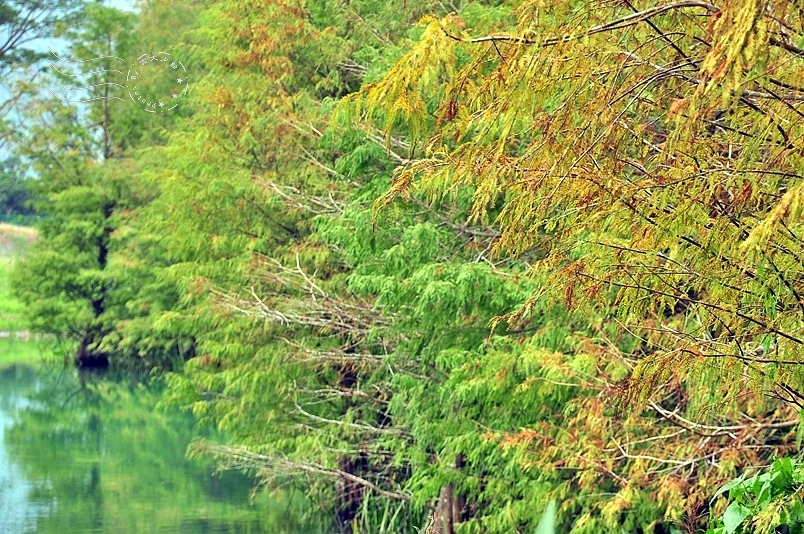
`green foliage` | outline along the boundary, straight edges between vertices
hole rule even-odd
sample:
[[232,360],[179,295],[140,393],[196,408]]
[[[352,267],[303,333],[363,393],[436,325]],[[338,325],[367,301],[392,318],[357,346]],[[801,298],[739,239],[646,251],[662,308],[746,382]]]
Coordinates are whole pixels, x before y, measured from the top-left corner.
[[[780,21],[800,19],[791,5],[730,2],[721,11],[711,6],[559,3],[548,15],[539,1],[518,3],[515,22],[491,30],[466,27],[454,15],[432,22],[419,41],[383,77],[343,103],[342,120],[375,123],[386,131],[386,146],[421,147],[399,159],[390,193],[378,203],[381,208],[396,207],[395,199],[425,199],[446,213],[468,209],[470,223],[487,225],[501,234],[493,245],[496,258],[529,262],[535,283],[534,296],[504,318],[513,325],[561,302],[586,317],[568,337],[570,360],[588,365],[581,375],[559,359],[539,358],[544,367],[576,379],[563,381],[579,396],[553,401],[564,405],[562,427],[571,429],[572,440],[554,436],[532,419],[519,431],[501,430],[498,440],[516,445],[522,470],[537,468],[543,481],[552,471],[545,458],[577,471],[571,479],[582,491],[559,496],[573,533],[653,526],[662,519],[696,529],[696,511],[710,488],[733,476],[736,468],[764,462],[770,452],[793,452],[802,377],[797,371],[800,268],[799,213],[800,179],[793,154],[801,125],[793,94],[780,95],[768,87],[793,83],[802,60],[795,47],[778,37]],[[745,456],[738,460],[723,440],[697,449],[689,432],[706,428],[719,441],[728,428],[746,430],[751,424],[776,437],[734,442]],[[689,22],[687,9],[711,18],[708,28]],[[610,401],[617,400],[629,417],[616,420]],[[597,486],[606,489],[595,501],[585,499]],[[705,465],[703,457],[723,458],[719,467]],[[477,387],[471,375],[462,377],[461,387]],[[524,375],[515,391],[525,390],[530,378]],[[554,440],[562,451],[554,458],[549,443]],[[775,401],[762,394],[785,390]],[[561,481],[552,479],[550,492],[561,489]],[[679,475],[686,465],[694,475]]]
[[[169,17],[162,4],[156,3],[143,10],[139,29],[136,15],[97,4],[87,4],[81,13],[80,23],[64,30],[62,36],[71,41],[71,56],[91,61],[82,66],[89,88],[89,104],[80,109],[54,99],[43,99],[28,108],[29,122],[17,150],[29,160],[36,175],[37,209],[45,216],[39,225],[41,239],[20,263],[15,277],[17,290],[34,330],[78,341],[77,359],[82,363],[103,362],[110,357],[118,367],[170,367],[194,351],[192,338],[153,329],[151,318],[176,305],[179,297],[173,284],[156,278],[157,269],[167,263],[157,248],[144,252],[153,237],[137,230],[136,210],[149,202],[155,195],[141,180],[139,164],[130,157],[141,143],[159,141],[163,124],[144,118],[147,114],[128,103],[113,99],[109,89],[116,68],[114,56],[129,58],[143,45],[161,49],[159,39],[174,40],[163,32],[140,40],[138,32],[147,32],[161,19]],[[103,70],[92,60],[102,56]],[[182,24],[193,24],[190,16]]]
[[0,216],[6,218],[13,215],[20,216],[30,215],[34,212],[29,204],[32,199],[31,184],[30,178],[25,176],[20,164],[18,160],[11,159],[0,162]]
[[779,532],[775,528],[780,525],[786,525],[791,533],[804,531],[804,501],[802,497],[804,490],[804,466],[797,460],[789,458],[781,458],[775,460],[770,467],[750,477],[745,473],[726,484],[716,491],[713,497],[713,501],[722,496],[727,496],[726,502],[717,504],[727,504],[720,514],[714,515],[707,534],[717,534]]
[[[141,359],[166,368],[176,357],[195,356],[169,376],[164,404],[181,406],[227,433],[227,440],[198,440],[192,451],[216,458],[222,467],[253,471],[268,485],[297,484],[330,505],[341,530],[401,533],[429,523],[449,534],[550,530],[577,533],[696,530],[713,489],[773,456],[794,455],[803,380],[798,370],[801,277],[800,88],[799,16],[790,3],[726,2],[720,10],[706,4],[556,2],[434,2],[227,0],[195,8],[191,1],[177,6],[188,14],[177,48],[194,68],[188,108],[160,125],[118,107],[92,107],[94,121],[110,113],[113,120],[100,132],[63,106],[42,113],[53,133],[30,137],[29,149],[42,177],[43,240],[23,268],[30,278],[19,289],[42,326],[102,333],[92,346],[129,362]],[[85,10],[89,25],[70,34],[84,54],[95,53],[115,27],[120,53],[146,32],[152,48],[173,38],[160,23],[174,4],[152,1],[137,21],[100,7]],[[735,530],[757,502],[777,497],[737,494],[722,527]],[[99,242],[109,251],[105,264],[98,261]]]

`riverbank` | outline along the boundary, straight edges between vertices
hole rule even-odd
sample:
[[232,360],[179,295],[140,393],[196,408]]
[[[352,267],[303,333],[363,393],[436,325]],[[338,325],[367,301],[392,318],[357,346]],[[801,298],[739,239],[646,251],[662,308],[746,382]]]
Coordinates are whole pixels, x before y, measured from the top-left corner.
[[24,330],[24,326],[22,318],[23,305],[13,297],[10,281],[14,263],[35,240],[37,234],[33,228],[0,223],[0,339],[6,339],[18,337],[30,337],[25,334],[18,336],[17,332]]
[[47,356],[49,352],[45,350],[45,344],[39,341],[34,340],[30,341],[21,341],[5,339],[0,339],[0,369],[19,364],[33,364],[50,360]]
[[36,229],[4,223],[0,223],[0,367],[5,367],[17,363],[29,363],[41,361],[45,354],[43,343],[32,337],[26,328],[23,317],[23,304],[14,298],[10,280],[14,262],[37,239]]
[[[13,297],[10,280],[12,270],[14,261],[14,257],[0,257],[0,338],[10,338],[12,334],[22,329],[22,304]],[[3,331],[8,335],[2,336]]]
[[0,259],[13,259],[17,257],[29,246],[37,239],[37,231],[32,227],[15,225],[7,223],[0,223]]

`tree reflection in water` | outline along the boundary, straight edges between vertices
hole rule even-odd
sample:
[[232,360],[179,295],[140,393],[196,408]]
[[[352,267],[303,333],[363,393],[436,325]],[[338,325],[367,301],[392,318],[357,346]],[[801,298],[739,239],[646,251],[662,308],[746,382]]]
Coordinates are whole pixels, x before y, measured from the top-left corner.
[[212,466],[185,457],[186,446],[199,431],[189,415],[155,410],[159,389],[132,379],[88,376],[61,370],[14,366],[0,370],[0,497],[0,532],[29,530],[42,533],[127,532],[247,533],[266,532],[279,533],[319,532],[302,508],[302,498],[262,494],[249,503],[252,481],[237,473],[212,474]]

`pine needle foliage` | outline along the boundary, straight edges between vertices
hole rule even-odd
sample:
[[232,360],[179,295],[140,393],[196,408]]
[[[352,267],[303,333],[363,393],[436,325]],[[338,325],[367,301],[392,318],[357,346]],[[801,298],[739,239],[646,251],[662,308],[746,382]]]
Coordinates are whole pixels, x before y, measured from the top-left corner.
[[[102,327],[103,348],[127,361],[149,360],[163,369],[173,363],[153,355],[193,356],[168,376],[164,403],[181,406],[223,431],[221,441],[197,440],[190,453],[214,456],[221,467],[249,471],[263,487],[303,486],[342,532],[506,533],[535,531],[546,508],[557,532],[693,532],[706,526],[705,515],[717,487],[777,455],[795,454],[804,379],[799,371],[802,317],[802,116],[802,24],[800,3],[777,0],[570,2],[517,1],[227,0],[208,4],[149,2],[139,24],[155,45],[174,37],[159,23],[175,6],[189,14],[179,49],[194,70],[186,111],[159,124],[123,113],[115,123],[114,168],[98,160],[92,127],[76,123],[67,108],[57,108],[59,128],[37,149],[53,217],[43,225],[44,246],[30,265],[29,301],[48,295],[33,312],[62,331]],[[787,494],[783,491],[743,525],[768,525],[785,512]],[[101,234],[112,244],[108,266],[99,269],[91,246]],[[713,517],[732,519],[736,495],[712,500]],[[93,291],[112,296],[102,319],[91,314]],[[98,207],[109,197],[117,202],[108,220],[99,220]],[[60,167],[45,156],[55,146]],[[64,288],[84,291],[65,299]]]
[[[148,371],[155,367],[168,368],[194,352],[192,338],[153,331],[153,318],[176,306],[179,297],[176,285],[157,277],[157,267],[167,264],[163,248],[138,223],[139,210],[153,200],[155,188],[147,188],[140,176],[146,160],[135,158],[137,149],[163,142],[164,128],[172,124],[172,117],[160,122],[153,116],[123,102],[110,86],[117,83],[115,57],[130,58],[143,52],[139,47],[158,50],[175,41],[175,35],[159,30],[174,13],[167,11],[165,2],[150,2],[137,15],[96,4],[85,5],[71,27],[62,27],[60,35],[70,43],[69,55],[86,61],[74,70],[65,67],[49,72],[67,87],[83,80],[89,85],[88,103],[82,106],[55,98],[41,84],[32,87],[39,96],[30,99],[23,111],[25,119],[15,150],[31,163],[40,197],[41,240],[20,264],[14,277],[18,293],[25,302],[32,329],[70,339],[78,345],[77,362],[103,365],[109,361],[117,367]],[[184,1],[170,6],[185,17],[174,29],[179,30],[194,25],[194,7]],[[94,58],[101,56],[105,63],[100,67]]]
[[[802,25],[800,7],[788,2],[681,2],[565,3],[515,2],[516,23],[485,34],[448,16],[436,27],[380,81],[346,103],[389,132],[400,131],[396,121],[407,115],[406,143],[421,148],[398,168],[388,195],[377,204],[382,208],[420,194],[437,204],[471,194],[470,222],[490,225],[501,233],[493,248],[499,258],[531,258],[538,249],[531,271],[543,284],[533,298],[505,318],[514,325],[547,302],[562,303],[601,322],[598,331],[574,357],[590,352],[620,368],[601,390],[629,418],[615,423],[608,414],[596,427],[579,419],[568,426],[584,429],[583,438],[618,444],[620,431],[652,434],[662,443],[663,455],[639,454],[619,444],[614,448],[628,464],[601,464],[619,490],[596,514],[588,511],[574,522],[573,533],[612,527],[617,515],[637,508],[633,484],[648,484],[661,494],[667,519],[693,521],[703,481],[714,482],[741,463],[720,447],[710,453],[721,460],[721,470],[709,470],[697,460],[687,463],[696,445],[682,437],[668,442],[670,433],[651,432],[646,425],[682,426],[682,436],[692,428],[744,427],[746,414],[766,425],[794,428],[802,401],[803,376],[798,371],[802,339],[800,207],[802,115],[801,111]],[[418,85],[415,97],[396,90],[390,99],[378,99],[377,87],[396,87],[443,64],[448,81]],[[650,463],[697,466],[695,487],[670,466],[657,481]],[[435,98],[435,121],[417,101]],[[581,401],[584,419],[601,410]],[[583,486],[597,478],[588,470],[577,479]],[[454,53],[453,57],[422,54],[422,49]],[[571,447],[585,458],[589,452],[576,443]],[[666,404],[674,390],[679,408]],[[605,427],[613,434],[593,436]]]
[[[549,235],[550,253],[536,268],[554,271],[567,290],[559,290],[570,304],[573,293],[614,286],[619,318],[641,330],[657,350],[640,365],[632,389],[633,399],[642,405],[649,388],[639,386],[671,363],[679,368],[722,367],[726,373],[748,374],[768,388],[790,388],[787,399],[795,403],[800,378],[795,371],[801,317],[799,270],[800,152],[794,140],[800,137],[801,120],[795,78],[802,64],[786,27],[795,28],[798,14],[791,4],[734,3],[721,9],[704,3],[684,2],[658,6],[588,7],[569,21],[554,17],[537,18],[523,4],[516,32],[471,39],[442,31],[442,41],[457,41],[496,67],[488,74],[469,68],[454,76],[450,87],[479,87],[459,102],[441,101],[441,107],[467,106],[471,112],[461,119],[440,123],[426,142],[424,157],[401,169],[391,192],[402,195],[421,182],[423,189],[437,183],[442,194],[470,185],[474,190],[472,214],[477,221],[492,217],[502,234],[496,245],[498,253],[519,255]],[[684,38],[667,36],[673,26],[685,28]],[[373,88],[366,88],[366,104],[377,106]],[[559,38],[531,38],[533,33],[563,36]],[[709,22],[690,22],[691,12]],[[722,90],[715,94],[708,89],[714,83]]]

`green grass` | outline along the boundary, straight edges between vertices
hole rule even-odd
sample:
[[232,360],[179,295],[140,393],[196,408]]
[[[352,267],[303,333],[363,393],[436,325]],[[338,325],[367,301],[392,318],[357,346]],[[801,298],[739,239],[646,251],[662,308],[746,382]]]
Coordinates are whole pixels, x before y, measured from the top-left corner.
[[22,341],[4,339],[0,339],[0,369],[19,364],[30,365],[34,365],[42,363],[52,363],[60,361],[52,349],[51,343],[38,340]]
[[13,265],[13,258],[0,258],[0,331],[14,332],[25,328],[22,318],[22,304],[11,295],[10,276]]
[[26,227],[0,223],[0,368],[19,363],[33,363],[43,361],[46,354],[53,354],[46,349],[50,344],[37,340],[16,340],[16,333],[27,329],[23,317],[23,304],[15,299],[12,294],[10,279],[15,259],[36,239],[36,233],[34,229]]
[[11,290],[10,277],[14,262],[36,238],[36,232],[33,228],[0,223],[0,332],[13,332],[25,329],[25,325],[22,319],[23,308],[21,303],[14,299]]

